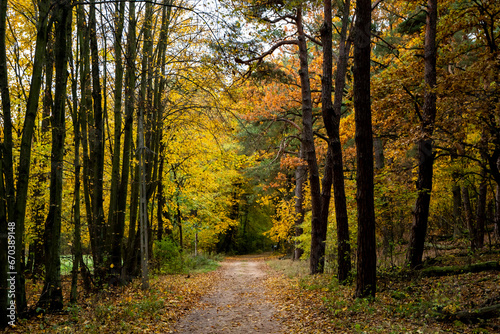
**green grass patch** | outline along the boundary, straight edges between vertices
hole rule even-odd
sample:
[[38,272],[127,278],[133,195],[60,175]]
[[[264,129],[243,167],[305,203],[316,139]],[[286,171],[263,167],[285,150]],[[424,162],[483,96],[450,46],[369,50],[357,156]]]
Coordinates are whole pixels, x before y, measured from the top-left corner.
[[290,278],[301,278],[307,276],[309,272],[309,262],[305,260],[297,260],[293,261],[290,259],[282,259],[284,260],[277,259],[273,259],[266,262],[273,269],[284,274],[286,276]]
[[[62,255],[61,257],[60,255],[61,267],[61,275],[70,275],[72,270],[73,262],[73,256],[71,255]],[[93,270],[93,259],[91,255],[83,255],[83,259],[86,264],[91,271]]]

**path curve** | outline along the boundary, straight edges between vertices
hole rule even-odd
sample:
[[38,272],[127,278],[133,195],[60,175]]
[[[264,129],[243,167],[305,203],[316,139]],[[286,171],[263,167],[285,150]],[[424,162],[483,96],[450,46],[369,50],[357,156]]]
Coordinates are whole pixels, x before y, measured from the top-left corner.
[[237,257],[227,259],[222,263],[220,279],[209,294],[203,297],[199,306],[194,309],[178,322],[175,327],[175,333],[194,334],[233,333],[264,333],[269,334],[282,332],[277,316],[277,311],[270,294],[263,283],[266,276],[266,265],[261,257]]

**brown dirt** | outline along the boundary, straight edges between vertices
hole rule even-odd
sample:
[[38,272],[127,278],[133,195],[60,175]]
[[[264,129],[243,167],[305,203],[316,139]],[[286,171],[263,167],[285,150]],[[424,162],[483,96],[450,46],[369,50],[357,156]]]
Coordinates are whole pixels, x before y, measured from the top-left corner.
[[214,333],[282,333],[281,327],[277,317],[277,310],[273,300],[272,292],[263,284],[267,275],[266,271],[267,267],[262,257],[246,257],[227,258],[222,264],[220,279],[213,288],[211,292],[202,298],[200,305],[189,313],[176,324],[174,332],[194,334],[199,333],[207,334]]

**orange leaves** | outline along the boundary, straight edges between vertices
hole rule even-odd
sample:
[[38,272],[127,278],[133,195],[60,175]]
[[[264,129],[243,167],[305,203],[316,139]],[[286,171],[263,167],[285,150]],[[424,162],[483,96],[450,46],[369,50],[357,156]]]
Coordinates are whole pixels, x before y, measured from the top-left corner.
[[308,164],[305,160],[295,156],[292,156],[286,155],[281,158],[280,163],[280,168],[283,170],[294,170],[299,166],[305,166]]

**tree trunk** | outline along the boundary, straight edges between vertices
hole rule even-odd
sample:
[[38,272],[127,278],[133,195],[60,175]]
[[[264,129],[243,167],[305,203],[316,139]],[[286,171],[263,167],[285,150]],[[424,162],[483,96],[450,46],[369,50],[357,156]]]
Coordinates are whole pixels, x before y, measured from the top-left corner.
[[90,129],[89,133],[91,174],[92,176],[92,223],[89,229],[96,245],[93,256],[94,262],[94,271],[96,278],[96,282],[100,287],[104,282],[108,267],[105,262],[107,253],[106,240],[106,227],[104,221],[103,191],[104,151],[104,127],[101,86],[98,47],[96,31],[97,30],[96,15],[96,7],[95,0],[92,0],[90,6],[89,20],[92,85],[93,111],[93,125]]
[[[27,305],[26,300],[24,270],[24,238],[26,205],[27,201],[30,172],[32,141],[37,113],[39,104],[39,99],[42,82],[42,74],[47,42],[48,21],[51,2],[50,0],[40,0],[38,4],[37,36],[33,66],[33,70],[29,95],[26,107],[26,112],[22,135],[17,176],[15,209],[13,218],[8,220],[15,222],[16,263],[15,267],[16,277],[16,307],[19,314],[23,313],[26,309]],[[12,146],[9,146],[6,151],[12,150]]]
[[137,213],[139,205],[139,191],[140,193],[139,184],[139,166],[136,164],[134,168],[133,176],[131,177],[132,181],[130,196],[129,230],[126,255],[124,261],[124,267],[123,271],[124,275],[129,275],[134,277],[138,277],[138,270],[137,265],[140,258],[138,255],[140,250],[136,241],[138,240],[139,230],[137,222]]
[[123,241],[124,227],[119,218],[119,208],[118,201],[119,197],[120,173],[121,131],[122,133],[122,99],[123,79],[124,73],[122,61],[122,37],[124,28],[125,2],[121,2],[115,4],[115,32],[114,36],[115,70],[114,122],[114,143],[113,147],[111,180],[110,199],[108,218],[108,225],[111,230],[110,236],[111,250],[111,262],[113,266],[112,273],[119,276],[122,263],[122,245]]
[[[135,95],[136,76],[135,71],[136,47],[136,25],[135,2],[129,2],[129,17],[127,41],[126,63],[125,106],[125,115],[124,134],[122,168],[120,187],[117,206],[118,210],[117,224],[121,226],[125,226],[125,216],[127,200],[127,193],[132,156],[133,118]],[[134,204],[136,192],[133,190],[137,187],[133,184],[131,192],[129,228],[129,236],[124,259],[124,266],[122,270],[122,277],[128,275],[135,276],[131,259],[134,247],[135,231],[135,218],[131,213],[136,212],[137,204]]]
[[495,193],[495,209],[494,228],[494,236],[496,237],[497,241],[500,241],[500,186],[497,185]]
[[300,68],[299,72],[301,84],[302,100],[303,145],[305,157],[308,165],[308,169],[311,195],[312,217],[310,268],[310,274],[321,273],[324,269],[324,263],[326,232],[326,226],[323,226],[320,218],[321,212],[321,199],[319,175],[315,149],[313,130],[312,104],[308,63],[308,53],[305,33],[304,33],[302,17],[302,8],[297,8],[297,24]]
[[51,310],[60,310],[63,306],[63,298],[61,286],[60,261],[61,249],[60,245],[61,239],[63,182],[63,167],[65,132],[65,108],[66,102],[68,50],[68,45],[71,35],[72,13],[69,1],[57,5],[55,12],[55,86],[54,104],[51,119],[52,133],[51,175],[50,184],[50,207],[45,226],[45,233],[44,237],[46,257],[45,270],[45,283],[37,306]]
[[158,193],[157,198],[158,196],[157,211],[157,240],[160,241],[163,239],[164,228],[163,217],[164,217],[163,210],[165,209],[166,203],[163,184],[164,160],[163,156],[164,150],[164,145],[162,144],[159,154],[160,156],[160,162],[158,176]]
[[338,243],[337,248],[338,256],[337,260],[338,268],[338,278],[339,282],[346,282],[350,275],[351,269],[351,251],[347,208],[345,190],[342,149],[339,130],[340,126],[341,110],[347,70],[351,42],[347,39],[349,20],[350,4],[350,0],[345,0],[343,11],[342,26],[340,34],[339,51],[335,81],[334,99],[332,113],[329,117],[333,119],[331,132],[328,133],[332,152],[332,160],[333,182],[335,209],[337,228],[337,235]]
[[[299,157],[301,160],[300,165],[296,167],[295,176],[295,211],[296,217],[294,225],[295,225],[295,237],[298,238],[303,234],[303,230],[302,225],[304,221],[304,208],[303,204],[304,200],[304,183],[307,177],[307,167],[303,164],[304,154],[303,145],[301,142],[299,152]],[[296,238],[295,242],[294,259],[299,260],[305,250],[299,247],[299,242]]]
[[144,116],[141,111],[139,117],[138,133],[139,141],[138,145],[139,155],[140,153],[139,162],[140,186],[139,215],[140,219],[139,221],[140,233],[141,261],[142,283],[142,289],[149,289],[149,274],[148,263],[149,259],[148,248],[148,220],[147,211],[146,184],[145,157],[144,150],[145,152],[144,139],[144,131],[143,118]]
[[[323,120],[329,136],[324,173],[321,182],[321,205],[320,220],[321,232],[324,236],[323,243],[326,242],[326,238],[328,223],[330,202],[331,198],[331,191],[333,180],[333,172],[332,168],[333,162],[333,155],[330,135],[334,132],[332,129],[335,125],[333,116],[332,93],[333,53],[332,49],[333,45],[332,38],[332,5],[331,0],[324,0],[323,4],[324,14],[324,21],[320,31],[323,50],[322,79],[321,95],[322,111]],[[325,264],[324,259],[319,272],[322,272]]]
[[437,12],[437,0],[428,0],[427,5],[427,21],[425,35],[425,52],[424,59],[425,65],[424,74],[426,86],[421,124],[421,129],[420,138],[418,141],[418,154],[419,164],[417,186],[418,195],[415,206],[413,224],[412,224],[409,248],[407,258],[411,268],[421,265],[428,223],[430,199],[432,189],[433,167],[434,158],[433,151],[433,142],[432,138],[436,113],[436,94],[433,90],[436,85],[436,59],[437,55],[436,40]]
[[356,0],[356,19],[354,29],[354,66],[353,70],[354,84],[354,101],[356,130],[355,135],[357,162],[357,177],[356,181],[357,187],[358,229],[358,253],[356,287],[355,296],[359,298],[376,295],[376,247],[375,230],[373,164],[373,143],[370,98],[370,59],[371,47],[370,43],[371,5],[371,0]]

